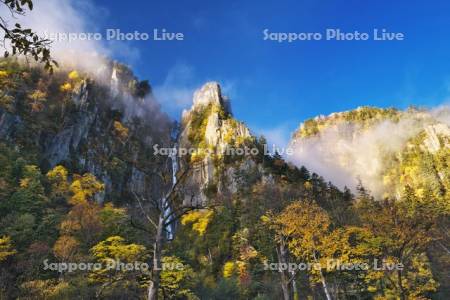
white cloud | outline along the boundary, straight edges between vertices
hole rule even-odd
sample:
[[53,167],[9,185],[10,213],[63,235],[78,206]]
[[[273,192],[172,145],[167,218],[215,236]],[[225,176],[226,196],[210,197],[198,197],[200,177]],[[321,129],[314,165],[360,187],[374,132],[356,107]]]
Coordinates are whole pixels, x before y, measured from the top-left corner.
[[[25,27],[30,28],[42,37],[73,33],[98,33],[102,34],[102,40],[97,40],[93,38],[82,40],[79,38],[71,41],[67,40],[55,40],[51,46],[51,52],[53,57],[61,64],[65,66],[75,66],[96,73],[101,72],[104,57],[120,56],[121,57],[130,57],[134,58],[138,57],[137,49],[133,48],[128,45],[108,42],[104,41],[105,35],[101,28],[101,24],[109,14],[108,10],[98,6],[89,0],[39,0],[34,2],[34,9],[31,11],[26,11],[26,16],[18,16],[17,19],[11,18],[7,19],[10,27],[17,22],[21,23]],[[2,4],[1,11],[2,16],[8,16],[7,8]]]

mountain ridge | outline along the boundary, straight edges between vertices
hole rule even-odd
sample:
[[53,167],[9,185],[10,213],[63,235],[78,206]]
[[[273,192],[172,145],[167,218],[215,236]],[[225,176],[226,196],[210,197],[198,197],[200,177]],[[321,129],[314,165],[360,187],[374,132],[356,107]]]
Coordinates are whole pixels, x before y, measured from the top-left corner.
[[[439,151],[448,152],[450,133],[450,116],[448,107],[443,107],[435,110],[417,109],[410,109],[403,111],[390,108],[382,109],[371,107],[361,107],[354,110],[332,114],[327,117],[321,117],[305,121],[293,135],[291,145],[295,150],[297,156],[292,160],[302,162],[311,170],[321,173],[328,179],[332,180],[341,177],[344,173],[350,180],[345,181],[349,187],[356,188],[358,177],[362,184],[377,195],[398,196],[403,188],[399,187],[386,193],[390,188],[385,186],[387,181],[394,181],[387,177],[388,170],[401,164],[403,154],[413,148],[433,156]],[[321,168],[320,164],[337,174],[327,178],[327,174]],[[315,167],[308,163],[313,160],[319,163]],[[312,152],[314,148],[315,154],[310,156],[307,152]]]

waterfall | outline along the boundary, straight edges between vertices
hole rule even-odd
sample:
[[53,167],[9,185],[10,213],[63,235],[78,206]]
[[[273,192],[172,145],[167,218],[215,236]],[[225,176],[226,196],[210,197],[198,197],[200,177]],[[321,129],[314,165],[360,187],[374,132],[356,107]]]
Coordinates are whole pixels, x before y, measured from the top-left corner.
[[[177,180],[176,175],[178,171],[177,149],[177,144],[175,144],[169,156],[171,160],[172,170],[172,187],[176,184]],[[172,211],[172,209],[168,202],[167,204],[167,199],[164,198],[163,201],[164,214],[165,216],[169,215]],[[167,238],[168,240],[172,240],[174,235],[174,224],[172,224],[168,226],[167,231]],[[171,218],[169,218],[169,223],[171,220]]]
[[175,144],[173,149],[175,150],[171,152],[169,156],[171,158],[172,164],[172,175],[173,173],[172,186],[173,186],[176,184],[177,180],[176,175],[178,171],[178,167],[177,152],[177,144]]

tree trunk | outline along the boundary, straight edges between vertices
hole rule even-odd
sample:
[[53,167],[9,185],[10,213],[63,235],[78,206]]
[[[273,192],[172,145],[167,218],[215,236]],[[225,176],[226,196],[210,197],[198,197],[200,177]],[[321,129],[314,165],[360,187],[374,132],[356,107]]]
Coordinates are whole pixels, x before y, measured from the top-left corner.
[[[321,268],[320,267],[319,272],[321,281],[325,295],[327,299],[328,300],[332,300],[330,293],[329,293],[325,277],[324,276]],[[316,263],[317,261],[317,260],[315,252],[313,252],[313,256]]]
[[297,285],[295,279],[295,271],[293,270],[290,272],[292,277],[291,276],[292,283],[293,299],[294,300],[299,300],[299,295]]
[[164,233],[163,229],[164,223],[164,216],[162,212],[159,218],[157,230],[155,238],[154,246],[153,263],[152,276],[152,280],[149,285],[148,289],[148,293],[147,300],[158,300],[158,293],[160,280],[161,266],[162,253],[162,249],[164,238]]
[[332,299],[328,290],[327,284],[324,276],[323,275],[322,271],[320,269],[320,275],[323,288],[324,292],[326,296],[327,300],[332,300]]
[[[283,293],[283,299],[286,300],[291,300],[292,298],[292,294],[290,280],[290,273],[288,269],[284,270],[279,269],[281,276],[281,285]],[[283,241],[277,246],[277,251],[278,261],[279,265],[283,264],[284,266],[288,266],[288,251]]]
[[403,288],[402,277],[402,272],[401,270],[397,270],[397,278],[400,291],[400,298],[401,300],[405,300],[407,299],[404,287]]

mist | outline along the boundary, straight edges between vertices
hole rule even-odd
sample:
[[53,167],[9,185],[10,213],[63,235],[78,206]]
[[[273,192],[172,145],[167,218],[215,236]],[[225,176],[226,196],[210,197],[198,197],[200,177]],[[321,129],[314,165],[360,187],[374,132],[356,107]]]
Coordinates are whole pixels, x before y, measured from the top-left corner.
[[[20,23],[23,28],[31,28],[41,39],[48,39],[52,41],[50,48],[52,58],[56,60],[61,69],[76,69],[96,77],[101,78],[111,75],[109,66],[112,59],[124,59],[128,65],[135,62],[140,58],[139,50],[122,41],[105,41],[104,27],[109,13],[108,9],[97,5],[92,0],[40,0],[34,2],[33,10],[26,10],[24,16],[20,15],[12,16],[5,5],[0,6],[0,13],[11,28],[16,23]],[[69,38],[71,34],[74,38]]]
[[[113,78],[112,74],[115,63],[112,58],[126,58],[127,65],[139,58],[139,50],[131,47],[124,41],[106,41],[103,26],[109,13],[107,9],[94,4],[92,0],[40,0],[34,2],[34,7],[32,11],[27,10],[24,16],[12,16],[5,5],[0,6],[0,12],[11,28],[16,23],[20,23],[23,28],[30,28],[42,38],[52,39],[51,50],[51,55],[59,65],[58,69],[66,71],[76,70],[87,75],[102,85],[110,88],[111,92],[110,98],[111,106],[123,111],[123,122],[131,122],[136,117],[143,120],[162,135],[166,135],[171,125],[171,119],[164,113],[153,95],[149,94],[144,98],[139,98],[132,96],[127,88],[128,81],[132,79],[128,74],[122,78]],[[100,39],[90,38],[85,40],[78,38],[72,39],[64,38],[71,34],[81,34],[92,34],[97,33]]]
[[375,196],[382,196],[384,192],[383,173],[389,162],[388,157],[392,157],[406,146],[409,140],[425,129],[429,125],[439,123],[450,125],[450,110],[448,106],[442,106],[426,112],[403,112],[399,122],[387,120],[378,123],[368,129],[364,129],[353,123],[342,122],[328,127],[315,136],[296,140],[289,145],[294,149],[294,154],[286,158],[299,166],[303,165],[311,171],[320,175],[340,188],[348,187],[355,192],[359,182]]

